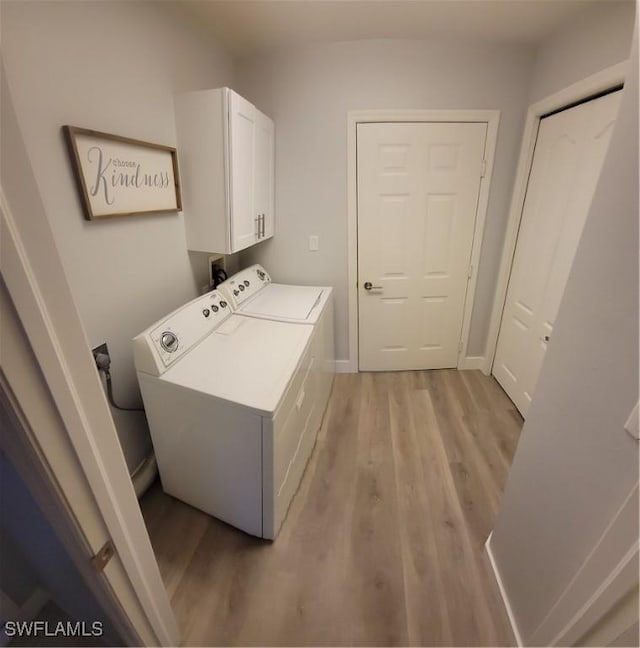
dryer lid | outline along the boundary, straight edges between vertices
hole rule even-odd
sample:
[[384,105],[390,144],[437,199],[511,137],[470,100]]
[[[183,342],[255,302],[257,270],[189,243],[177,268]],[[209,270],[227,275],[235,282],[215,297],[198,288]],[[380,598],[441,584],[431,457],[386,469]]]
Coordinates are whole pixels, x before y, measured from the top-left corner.
[[314,308],[320,301],[325,289],[321,287],[297,286],[272,283],[266,286],[241,308],[242,314],[250,314],[267,318],[272,318],[290,321],[299,321],[303,322],[308,320]]

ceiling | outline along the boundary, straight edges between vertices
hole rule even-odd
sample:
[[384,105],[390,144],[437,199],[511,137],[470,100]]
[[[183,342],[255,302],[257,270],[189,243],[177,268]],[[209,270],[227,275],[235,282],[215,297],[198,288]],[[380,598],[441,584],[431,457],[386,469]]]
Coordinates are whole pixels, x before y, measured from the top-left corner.
[[285,46],[322,42],[379,38],[402,38],[415,39],[452,36],[506,43],[534,44],[540,41],[561,25],[589,6],[598,3],[611,4],[613,0],[182,0],[172,3],[173,9],[182,13],[209,33],[233,55],[243,57]]

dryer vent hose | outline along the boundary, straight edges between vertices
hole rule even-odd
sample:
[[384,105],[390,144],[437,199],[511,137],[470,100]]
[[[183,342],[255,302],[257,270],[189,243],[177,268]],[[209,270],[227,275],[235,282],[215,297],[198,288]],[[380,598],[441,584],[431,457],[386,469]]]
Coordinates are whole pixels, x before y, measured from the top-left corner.
[[221,268],[214,264],[212,267],[212,277],[211,288],[214,289],[220,284],[224,282],[228,277],[228,275],[224,268]]

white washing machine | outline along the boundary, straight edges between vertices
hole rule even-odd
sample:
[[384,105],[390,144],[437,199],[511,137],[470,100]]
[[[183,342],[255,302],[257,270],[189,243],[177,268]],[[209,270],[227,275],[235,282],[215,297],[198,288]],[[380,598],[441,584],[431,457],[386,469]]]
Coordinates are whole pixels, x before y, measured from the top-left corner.
[[213,291],[186,304],[133,339],[135,364],[164,491],[252,535],[272,539],[276,536],[299,484],[316,436],[315,419],[318,392],[312,344],[313,326],[234,315],[227,299],[219,291]]
[[260,264],[255,264],[237,273],[219,285],[217,289],[224,294],[237,314],[254,318],[308,325],[313,325],[312,346],[318,385],[318,401],[314,424],[319,427],[330,394],[335,372],[335,332],[333,298],[333,289],[328,287],[290,285],[273,283],[267,271]]

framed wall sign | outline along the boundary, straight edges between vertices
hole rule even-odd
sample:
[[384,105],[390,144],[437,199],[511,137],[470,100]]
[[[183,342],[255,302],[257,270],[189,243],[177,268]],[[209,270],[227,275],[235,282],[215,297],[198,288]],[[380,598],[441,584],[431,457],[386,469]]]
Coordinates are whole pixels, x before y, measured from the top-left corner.
[[63,129],[69,152],[71,163],[86,219],[91,220],[161,212],[176,212],[181,210],[181,196],[176,149],[166,146],[81,128],[65,125]]

